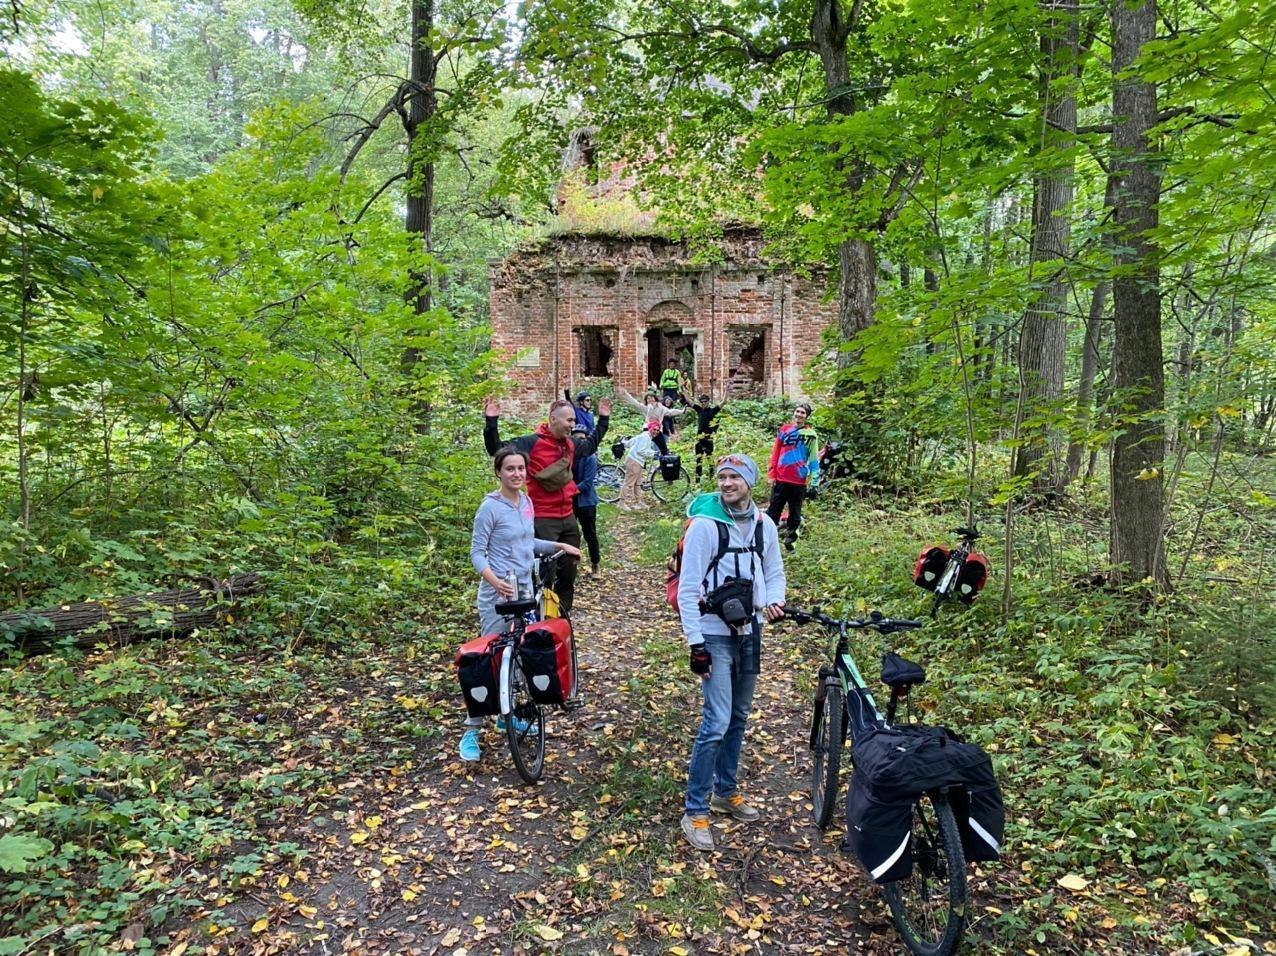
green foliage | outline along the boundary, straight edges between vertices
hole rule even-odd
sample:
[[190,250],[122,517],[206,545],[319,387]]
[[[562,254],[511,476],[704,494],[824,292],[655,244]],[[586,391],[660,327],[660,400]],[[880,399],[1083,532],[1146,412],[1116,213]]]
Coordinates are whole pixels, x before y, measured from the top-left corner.
[[[995,532],[979,542],[992,561],[993,579],[973,607],[945,606],[934,623],[907,635],[895,649],[926,664],[928,677],[920,705],[929,718],[952,726],[991,750],[1008,805],[1007,859],[1022,874],[986,935],[997,947],[1016,952],[1038,943],[1065,949],[1078,902],[1057,892],[1056,879],[1080,873],[1092,883],[1088,918],[1146,907],[1145,899],[1193,914],[1159,945],[1191,940],[1214,927],[1266,922],[1263,906],[1276,832],[1268,801],[1274,728],[1269,691],[1276,676],[1267,638],[1263,650],[1245,657],[1244,674],[1218,664],[1252,640],[1274,610],[1252,567],[1228,591],[1198,582],[1148,615],[1138,614],[1121,595],[1090,589],[1056,569],[1081,567],[1104,546],[1084,512],[1060,511],[1019,518],[1013,579],[1014,613],[1004,618],[998,605],[1004,549]],[[955,510],[937,516],[927,502],[860,501],[831,510],[826,500],[811,504],[805,540],[787,566],[794,601],[920,617],[928,607],[928,595],[911,585],[908,573],[913,554],[928,541],[952,542],[947,529],[964,517]],[[869,641],[854,651],[866,669],[885,645]]]

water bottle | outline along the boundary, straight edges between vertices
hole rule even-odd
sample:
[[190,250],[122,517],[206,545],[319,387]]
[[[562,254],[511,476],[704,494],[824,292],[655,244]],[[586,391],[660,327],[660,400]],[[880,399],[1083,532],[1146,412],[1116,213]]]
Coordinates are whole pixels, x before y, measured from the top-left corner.
[[514,570],[510,570],[505,577],[505,581],[512,590],[511,597],[507,600],[516,601],[519,599],[519,587],[517,574]]

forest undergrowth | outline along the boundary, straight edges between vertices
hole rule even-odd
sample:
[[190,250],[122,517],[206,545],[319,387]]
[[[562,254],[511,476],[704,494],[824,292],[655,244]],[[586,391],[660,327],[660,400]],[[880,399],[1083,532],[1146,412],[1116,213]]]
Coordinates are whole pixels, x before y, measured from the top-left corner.
[[[347,840],[341,820],[412,767],[421,748],[450,733],[456,709],[449,653],[469,633],[472,597],[463,544],[485,459],[471,439],[430,467],[458,493],[425,499],[422,507],[321,524],[296,503],[274,515],[244,513],[191,548],[233,541],[235,566],[264,568],[273,583],[223,631],[80,653],[69,647],[31,659],[13,656],[0,674],[4,834],[0,839],[0,952],[197,951],[238,928],[208,914],[254,896],[280,897],[304,873],[315,826]],[[1271,804],[1273,754],[1272,637],[1276,616],[1266,591],[1261,542],[1272,538],[1276,520],[1257,496],[1223,508],[1195,496],[1206,476],[1187,470],[1169,548],[1195,534],[1195,556],[1173,593],[1152,603],[1096,586],[1102,489],[1091,483],[1074,500],[1016,514],[1010,614],[1003,614],[1004,548],[992,505],[982,510],[992,581],[972,608],[947,607],[900,650],[927,661],[929,713],[992,751],[1008,805],[1007,854],[977,914],[977,945],[987,952],[1087,952],[1096,934],[1129,951],[1197,950],[1244,940],[1276,952],[1269,902],[1276,877],[1276,810]],[[833,485],[812,505],[803,540],[788,563],[792,602],[920,616],[928,607],[910,579],[912,559],[924,543],[948,540],[965,507],[944,473],[906,493]],[[640,562],[657,567],[681,527],[671,509],[641,529]],[[131,559],[118,548],[100,550],[88,573],[127,589],[157,573],[122,572]],[[789,638],[795,693],[806,694],[820,654],[817,644]],[[740,415],[722,440],[765,456],[767,434]],[[144,536],[157,554],[178,554],[186,530]],[[630,611],[637,621],[663,613],[657,593]],[[193,921],[201,933],[176,940],[168,930]],[[688,894],[691,910],[711,904]]]

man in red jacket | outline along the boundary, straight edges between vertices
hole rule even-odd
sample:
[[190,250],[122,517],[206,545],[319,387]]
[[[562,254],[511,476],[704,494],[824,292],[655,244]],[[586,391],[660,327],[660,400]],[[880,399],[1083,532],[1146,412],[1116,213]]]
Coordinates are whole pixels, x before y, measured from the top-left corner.
[[[570,402],[559,399],[550,405],[547,420],[539,425],[535,432],[503,442],[499,435],[500,404],[494,399],[488,399],[485,405],[484,441],[487,452],[492,456],[507,443],[527,455],[527,492],[533,504],[535,536],[540,539],[566,543],[578,548],[582,540],[573,508],[573,500],[577,490],[571,471],[576,457],[595,454],[608,429],[611,401],[605,398],[599,402],[597,422],[593,434],[583,438],[572,438],[575,410]],[[563,615],[569,616],[574,600],[574,588],[577,572],[577,559],[563,560],[550,582],[558,594]]]

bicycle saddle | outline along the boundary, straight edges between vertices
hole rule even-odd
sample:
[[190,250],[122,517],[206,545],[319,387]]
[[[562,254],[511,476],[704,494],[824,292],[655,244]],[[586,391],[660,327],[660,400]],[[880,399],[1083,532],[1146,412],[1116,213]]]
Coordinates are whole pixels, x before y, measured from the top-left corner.
[[972,541],[978,539],[981,535],[977,529],[972,528],[959,527],[953,530],[958,536]]
[[922,666],[903,658],[896,653],[887,651],[882,658],[881,681],[892,689],[909,687],[923,684],[926,679],[925,672]]
[[501,602],[496,603],[494,607],[496,614],[502,617],[518,617],[537,608],[537,601],[528,599],[519,601]]

